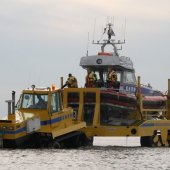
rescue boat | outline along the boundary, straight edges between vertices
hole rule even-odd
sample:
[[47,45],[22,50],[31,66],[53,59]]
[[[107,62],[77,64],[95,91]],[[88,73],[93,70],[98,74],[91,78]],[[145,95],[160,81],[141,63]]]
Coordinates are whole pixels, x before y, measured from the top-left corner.
[[[122,56],[119,55],[118,51],[122,49],[122,44],[126,43],[124,39],[124,41],[117,40],[114,38],[115,34],[112,27],[114,25],[109,22],[104,30],[104,34],[107,34],[107,39],[102,41],[92,42],[96,45],[101,45],[101,52],[99,52],[95,55],[87,55],[81,58],[80,65],[82,68],[87,70],[89,68],[94,71],[97,76],[97,80],[95,84],[95,88],[100,88],[100,99],[101,107],[100,107],[102,115],[101,116],[102,121],[104,121],[108,114],[112,114],[112,117],[114,120],[118,118],[120,120],[118,124],[123,124],[128,125],[136,121],[127,121],[129,113],[135,112],[138,108],[137,97],[136,95],[138,90],[137,82],[135,74],[135,69],[134,69],[132,60],[128,57]],[[157,90],[151,89],[153,88],[149,85],[142,85],[140,89],[142,94],[143,106],[144,109],[150,108],[151,109],[161,109],[165,107],[166,103],[166,98],[163,93]],[[117,76],[117,83],[119,85],[108,89],[107,82],[107,72],[109,67],[112,67],[115,72],[116,70]],[[87,114],[88,110],[93,108],[94,99],[93,95],[85,95],[84,104],[85,109]],[[69,94],[68,101],[73,108],[76,108],[78,105],[77,100],[78,102],[78,95],[74,93]],[[106,46],[113,46],[113,52],[106,52],[105,49]],[[154,111],[149,114],[154,115],[159,113]],[[123,114],[123,119],[121,118]],[[126,120],[126,123],[123,122]]]

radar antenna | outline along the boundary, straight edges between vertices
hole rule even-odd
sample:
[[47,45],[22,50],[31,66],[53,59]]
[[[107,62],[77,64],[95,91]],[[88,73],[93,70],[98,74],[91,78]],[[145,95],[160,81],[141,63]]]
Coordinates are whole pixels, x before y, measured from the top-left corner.
[[87,48],[86,46],[87,50],[86,56],[88,56],[89,46],[89,33],[88,31],[87,43]]
[[[103,42],[100,42],[100,40],[96,42],[93,41],[93,44],[96,44],[101,45],[101,52],[104,52],[104,49],[106,45],[111,45],[113,46],[113,50],[116,56],[117,55],[118,57],[118,50],[122,50],[122,44],[126,43],[125,42],[125,40],[123,41],[120,40],[116,41],[111,37],[115,37],[115,34],[112,27],[113,27],[113,24],[110,22],[109,21],[106,25],[106,27],[105,27],[102,35],[105,34],[107,34],[107,38],[105,41],[103,38]],[[117,48],[117,45],[121,45],[120,48]]]

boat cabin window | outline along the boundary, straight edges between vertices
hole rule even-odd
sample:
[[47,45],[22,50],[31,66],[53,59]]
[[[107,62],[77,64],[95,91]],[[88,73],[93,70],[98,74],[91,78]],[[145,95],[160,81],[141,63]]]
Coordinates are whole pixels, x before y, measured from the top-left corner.
[[[100,83],[100,81],[102,85],[99,87],[107,87],[107,72],[95,72],[95,73],[97,77],[97,82]],[[117,71],[116,70],[117,77],[117,81],[120,82],[121,82],[121,76],[122,78],[121,73],[123,72]]]
[[134,72],[125,72],[125,83],[131,83],[136,84],[136,80]]
[[62,109],[62,103],[61,98],[61,94],[57,92],[58,93],[53,93],[51,97],[51,113],[60,112]]
[[[121,72],[119,71],[115,71],[117,75],[117,81],[121,81]],[[105,72],[103,77],[105,82],[107,81],[107,72]],[[100,78],[99,75],[98,78]]]
[[37,109],[47,109],[47,107],[48,95],[46,94],[23,94],[22,107],[23,108],[28,109],[26,108]]
[[121,79],[121,72],[117,71],[116,70],[117,77],[117,81],[119,81],[120,83]]

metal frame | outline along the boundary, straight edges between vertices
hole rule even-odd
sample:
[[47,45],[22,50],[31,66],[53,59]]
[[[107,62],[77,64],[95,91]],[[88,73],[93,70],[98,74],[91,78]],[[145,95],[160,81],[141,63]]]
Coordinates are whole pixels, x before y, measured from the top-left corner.
[[[139,110],[137,114],[142,114],[142,119],[137,122],[131,126],[104,126],[100,125],[100,89],[98,88],[68,88],[64,89],[63,96],[63,103],[65,107],[68,105],[68,94],[74,92],[79,94],[79,107],[77,115],[77,121],[84,121],[82,115],[83,114],[84,96],[85,93],[95,93],[96,97],[95,109],[92,126],[87,126],[87,128],[82,130],[86,133],[86,135],[90,137],[95,136],[138,136],[142,138],[143,137],[150,137],[157,146],[165,146],[169,145],[170,140],[170,136],[168,133],[170,130],[170,78],[168,81],[168,88],[167,103],[166,108],[160,109],[143,109],[141,89],[140,78],[139,76],[138,79],[138,87],[137,98],[139,106]],[[164,119],[156,120],[147,120],[147,112],[149,112],[150,111],[161,111],[165,113]]]

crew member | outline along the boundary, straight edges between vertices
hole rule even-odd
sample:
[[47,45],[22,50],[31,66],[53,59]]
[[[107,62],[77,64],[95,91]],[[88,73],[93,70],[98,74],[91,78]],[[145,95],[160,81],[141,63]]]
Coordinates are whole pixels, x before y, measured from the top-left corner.
[[63,88],[67,86],[69,88],[77,88],[78,86],[77,80],[76,77],[72,76],[72,75],[70,72],[68,75],[68,78],[66,82],[62,87]]
[[97,80],[97,76],[89,67],[87,70],[86,81],[86,82],[85,86],[88,87],[95,87],[95,85]]
[[110,67],[108,68],[107,79],[107,87],[109,88],[113,88],[114,86],[117,82],[117,75],[115,71]]

